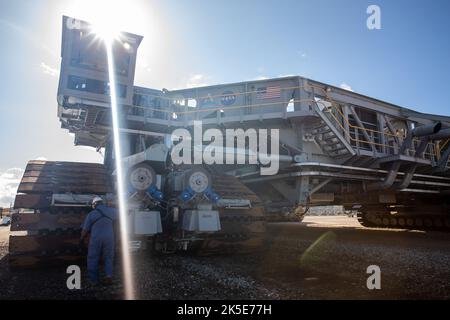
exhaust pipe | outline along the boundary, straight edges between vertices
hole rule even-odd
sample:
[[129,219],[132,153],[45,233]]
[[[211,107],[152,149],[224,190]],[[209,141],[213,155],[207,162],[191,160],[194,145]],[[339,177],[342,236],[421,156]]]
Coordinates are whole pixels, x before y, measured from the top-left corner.
[[436,134],[441,130],[442,124],[441,122],[436,122],[436,123],[425,125],[419,126],[412,130],[412,136],[415,137],[420,137],[432,135]]
[[430,136],[429,137],[430,140],[440,140],[448,138],[450,138],[450,127],[449,129],[445,129],[440,131],[437,133]]

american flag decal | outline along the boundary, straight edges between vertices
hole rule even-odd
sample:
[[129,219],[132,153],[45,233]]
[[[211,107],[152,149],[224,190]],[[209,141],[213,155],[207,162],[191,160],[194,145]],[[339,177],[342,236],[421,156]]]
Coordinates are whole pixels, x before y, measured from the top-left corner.
[[257,99],[271,99],[280,98],[281,96],[281,90],[280,86],[270,86],[268,87],[261,87],[257,88],[257,92],[256,95]]

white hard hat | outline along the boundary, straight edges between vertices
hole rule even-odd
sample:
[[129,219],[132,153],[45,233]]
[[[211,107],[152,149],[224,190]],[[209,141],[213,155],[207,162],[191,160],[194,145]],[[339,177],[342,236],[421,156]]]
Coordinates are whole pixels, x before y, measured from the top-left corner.
[[95,196],[92,201],[92,204],[96,204],[98,202],[102,202],[103,200],[101,197],[97,196]]

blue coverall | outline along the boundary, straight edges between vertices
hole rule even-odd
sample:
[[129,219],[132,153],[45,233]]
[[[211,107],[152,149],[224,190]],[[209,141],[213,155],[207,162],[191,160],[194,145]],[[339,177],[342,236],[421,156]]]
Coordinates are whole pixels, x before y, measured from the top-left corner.
[[[99,267],[100,257],[103,256],[105,273],[107,277],[112,277],[113,271],[114,247],[114,226],[113,221],[117,219],[117,210],[106,206],[100,203],[96,208],[87,215],[83,225],[83,230],[90,233],[90,239],[88,249],[87,266],[89,278],[91,282],[96,283],[99,281]],[[96,209],[100,209],[106,217],[102,217],[101,213]]]

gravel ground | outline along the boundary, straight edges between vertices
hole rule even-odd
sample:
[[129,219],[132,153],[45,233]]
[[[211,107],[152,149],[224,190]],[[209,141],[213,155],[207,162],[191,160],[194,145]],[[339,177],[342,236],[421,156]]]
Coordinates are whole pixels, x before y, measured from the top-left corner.
[[[392,230],[370,230],[359,227],[355,219],[346,217],[307,217],[303,223],[285,223],[269,224],[268,243],[262,252],[254,255],[202,257],[186,255],[156,255],[142,254],[134,256],[135,280],[138,297],[144,299],[450,299],[450,234],[435,232],[423,232]],[[0,299],[120,299],[123,295],[119,273],[112,286],[69,291],[66,287],[65,267],[12,271],[8,270],[6,242],[0,240]],[[378,265],[381,269],[381,290],[368,290],[366,286],[366,268],[370,265]]]

